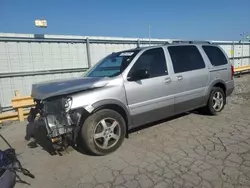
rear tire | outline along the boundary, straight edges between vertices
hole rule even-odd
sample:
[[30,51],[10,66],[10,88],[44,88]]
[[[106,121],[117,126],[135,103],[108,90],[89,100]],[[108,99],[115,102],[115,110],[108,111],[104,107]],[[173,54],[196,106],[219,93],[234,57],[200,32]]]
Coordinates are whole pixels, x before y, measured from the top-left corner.
[[211,115],[216,115],[222,111],[223,110],[226,103],[226,97],[225,93],[221,88],[217,87],[213,87],[210,94],[206,108],[207,113]]
[[122,144],[125,137],[126,131],[126,124],[123,118],[120,114],[115,111],[107,109],[103,109],[103,110],[98,111],[88,117],[85,121],[83,126],[82,127],[81,131],[82,143],[85,149],[87,149],[91,154],[98,155],[105,155],[113,152],[117,150],[121,145]]

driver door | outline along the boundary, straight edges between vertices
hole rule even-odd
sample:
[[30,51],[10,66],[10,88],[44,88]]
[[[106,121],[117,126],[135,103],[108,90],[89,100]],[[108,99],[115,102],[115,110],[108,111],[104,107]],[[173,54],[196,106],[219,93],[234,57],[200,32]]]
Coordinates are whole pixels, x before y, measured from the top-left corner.
[[144,51],[133,65],[128,74],[128,78],[130,75],[138,70],[145,69],[148,71],[150,77],[142,79],[133,81],[128,81],[127,76],[124,81],[124,86],[126,91],[127,101],[131,116],[132,116],[133,126],[134,127],[141,125],[161,119],[171,115],[174,113],[174,97],[171,89],[172,85],[170,77],[168,73],[165,55],[163,48],[159,47],[160,48],[155,48]]

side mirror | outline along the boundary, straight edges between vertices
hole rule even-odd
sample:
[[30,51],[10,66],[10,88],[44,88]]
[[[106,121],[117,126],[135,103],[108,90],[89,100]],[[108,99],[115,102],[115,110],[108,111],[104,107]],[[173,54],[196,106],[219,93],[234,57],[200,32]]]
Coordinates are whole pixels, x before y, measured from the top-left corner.
[[138,70],[137,70],[131,73],[128,77],[128,81],[135,81],[143,79],[149,78],[149,74],[148,70],[144,69],[140,69]]

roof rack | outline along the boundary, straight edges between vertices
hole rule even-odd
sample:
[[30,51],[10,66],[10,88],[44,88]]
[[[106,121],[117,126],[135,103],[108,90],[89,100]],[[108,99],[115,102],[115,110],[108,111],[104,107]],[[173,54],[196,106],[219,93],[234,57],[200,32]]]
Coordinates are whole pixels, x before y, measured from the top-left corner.
[[[212,44],[212,42],[210,41],[196,41],[182,40],[175,40],[171,41],[171,45],[172,44],[178,43],[176,44],[180,43],[195,44],[202,44],[207,43],[208,44]],[[168,44],[169,44],[169,42],[165,43]]]

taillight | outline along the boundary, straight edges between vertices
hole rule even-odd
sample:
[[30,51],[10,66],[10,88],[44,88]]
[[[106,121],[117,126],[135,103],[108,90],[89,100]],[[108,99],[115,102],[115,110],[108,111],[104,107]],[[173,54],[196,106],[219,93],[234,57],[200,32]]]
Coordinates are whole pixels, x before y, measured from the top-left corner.
[[235,66],[231,65],[231,77],[232,81],[234,77],[234,67]]

